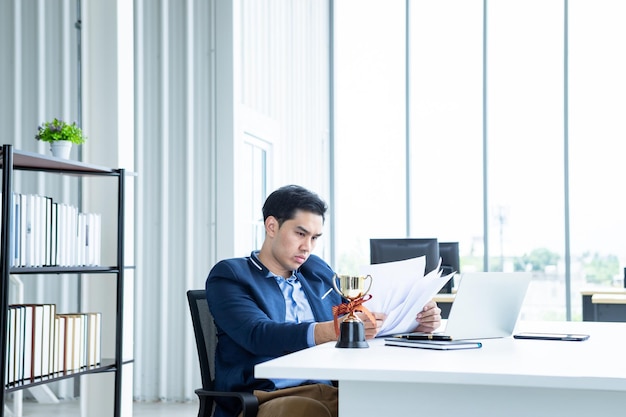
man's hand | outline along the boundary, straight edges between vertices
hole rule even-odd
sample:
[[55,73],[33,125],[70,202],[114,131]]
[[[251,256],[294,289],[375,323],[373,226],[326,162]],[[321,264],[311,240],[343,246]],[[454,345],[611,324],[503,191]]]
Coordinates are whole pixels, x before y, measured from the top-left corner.
[[375,337],[379,331],[381,327],[383,322],[387,317],[385,313],[371,312],[375,319],[375,322],[373,323],[366,314],[359,312],[355,314],[362,320],[365,330],[365,335],[366,339],[371,339]]
[[424,307],[421,312],[417,313],[416,320],[419,324],[415,330],[419,332],[432,332],[441,326],[441,309],[437,307],[436,301],[430,300]]
[[[386,314],[373,312],[372,314],[375,318],[375,322],[371,321],[366,314],[359,312],[355,313],[363,323],[365,331],[365,335],[366,339],[370,339],[374,338],[380,329],[384,320],[387,318]],[[338,339],[335,333],[333,320],[326,322],[321,322],[316,324],[314,332],[315,340],[316,345],[331,341],[335,341]],[[339,324],[346,317],[344,316],[339,319]]]
[[315,344],[317,345],[325,343],[331,341],[336,341],[337,339],[335,332],[334,321],[328,321],[326,322],[320,322],[316,323],[314,331]]

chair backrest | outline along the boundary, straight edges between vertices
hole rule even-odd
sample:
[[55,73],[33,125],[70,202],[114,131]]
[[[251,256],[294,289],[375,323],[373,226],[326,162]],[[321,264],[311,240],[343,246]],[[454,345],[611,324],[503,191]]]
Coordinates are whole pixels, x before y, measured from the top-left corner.
[[[442,263],[441,267],[442,275],[447,275],[454,272],[458,274],[461,273],[460,266],[459,242],[439,242],[439,253]],[[452,293],[454,285],[454,278],[451,278],[442,289],[439,293]]]
[[213,390],[213,373],[217,340],[216,328],[207,303],[205,290],[188,290],[187,295],[197,347],[202,381],[202,388],[206,390]]

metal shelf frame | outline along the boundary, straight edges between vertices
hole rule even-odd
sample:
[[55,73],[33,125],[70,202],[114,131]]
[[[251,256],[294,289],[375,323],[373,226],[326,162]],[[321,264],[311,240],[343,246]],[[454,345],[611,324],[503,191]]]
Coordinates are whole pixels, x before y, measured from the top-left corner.
[[[0,392],[0,417],[4,417],[5,397],[7,393],[42,384],[92,373],[115,372],[113,417],[121,417],[123,335],[124,265],[124,233],[125,181],[126,173],[124,169],[114,169],[17,150],[11,145],[2,145],[0,160],[2,172],[2,213],[0,249],[0,263],[2,279],[0,286],[0,372],[3,382],[3,388]],[[115,358],[104,360],[101,365],[63,374],[53,374],[49,376],[7,385],[4,384],[7,367],[6,361],[8,332],[7,324],[9,301],[9,282],[11,274],[113,274],[116,278]],[[37,267],[12,267],[10,259],[11,241],[11,223],[14,217],[12,201],[13,189],[13,174],[15,170],[46,172],[53,174],[80,176],[106,176],[117,177],[118,183],[117,220],[117,244],[116,265],[97,267],[59,267],[55,266]]]

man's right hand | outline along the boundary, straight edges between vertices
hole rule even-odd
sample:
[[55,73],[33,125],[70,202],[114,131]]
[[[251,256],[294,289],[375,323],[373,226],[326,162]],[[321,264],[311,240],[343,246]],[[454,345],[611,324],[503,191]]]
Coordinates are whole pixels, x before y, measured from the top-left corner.
[[325,343],[331,341],[336,341],[337,337],[335,333],[334,321],[329,321],[325,322],[320,322],[316,323],[314,331],[315,344],[317,345]]

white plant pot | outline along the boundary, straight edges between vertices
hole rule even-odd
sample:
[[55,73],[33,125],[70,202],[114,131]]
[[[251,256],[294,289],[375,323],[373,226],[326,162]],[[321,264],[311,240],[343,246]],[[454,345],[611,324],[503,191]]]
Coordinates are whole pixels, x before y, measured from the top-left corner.
[[69,159],[72,145],[72,141],[55,141],[50,143],[50,148],[52,155],[56,157],[65,159]]

